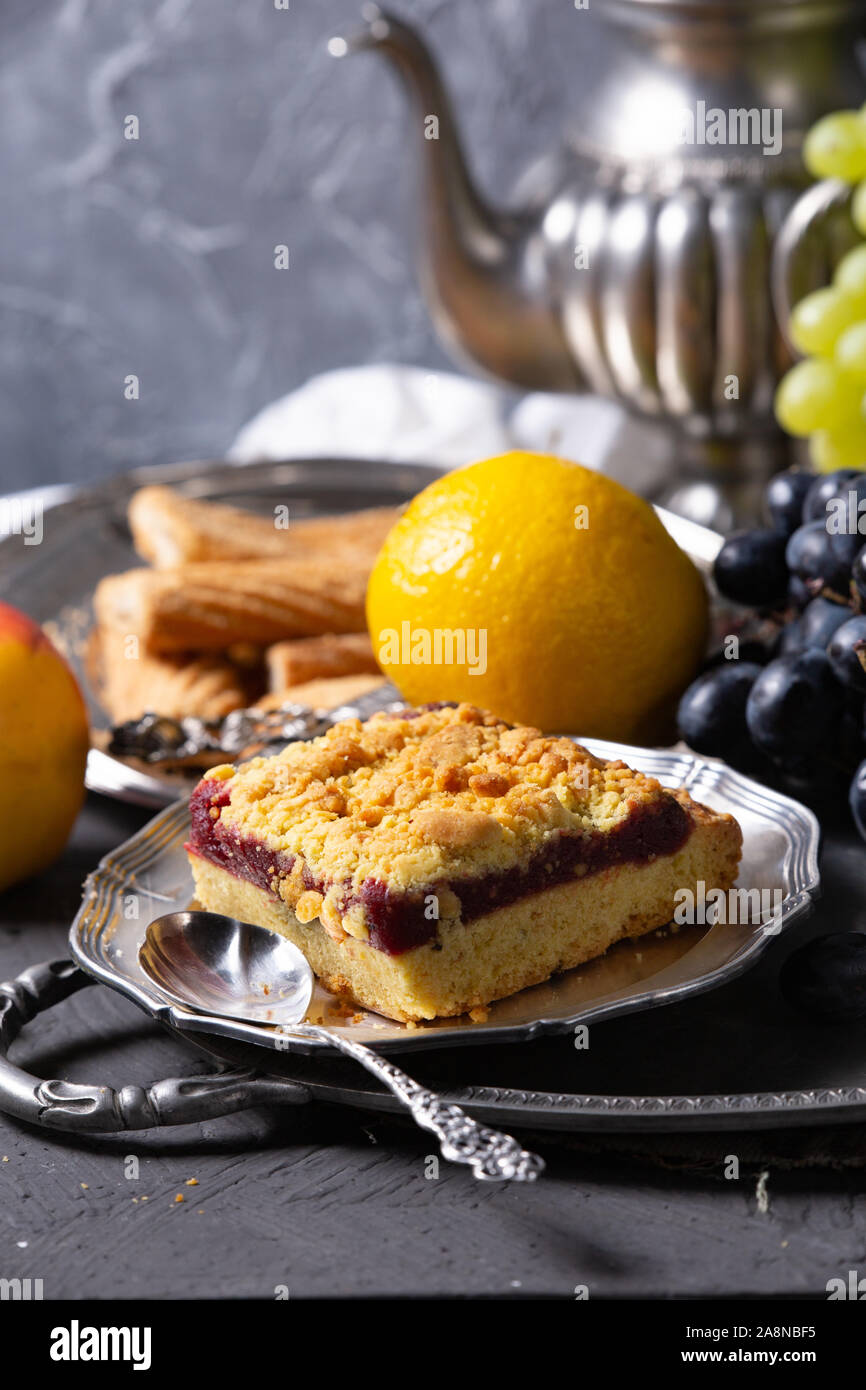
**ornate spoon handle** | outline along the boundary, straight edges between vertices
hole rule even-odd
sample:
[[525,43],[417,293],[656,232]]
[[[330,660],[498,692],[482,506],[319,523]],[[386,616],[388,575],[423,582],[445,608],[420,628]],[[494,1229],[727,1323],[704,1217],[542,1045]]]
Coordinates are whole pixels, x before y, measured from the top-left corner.
[[459,1107],[420,1085],[399,1068],[367,1047],[334,1031],[313,1025],[301,1024],[286,1030],[288,1036],[301,1034],[322,1039],[353,1058],[378,1079],[406,1106],[418,1126],[436,1134],[442,1156],[450,1161],[469,1165],[475,1178],[482,1180],[534,1181],[544,1169],[544,1162],[539,1156],[524,1149],[512,1136],[478,1124]]

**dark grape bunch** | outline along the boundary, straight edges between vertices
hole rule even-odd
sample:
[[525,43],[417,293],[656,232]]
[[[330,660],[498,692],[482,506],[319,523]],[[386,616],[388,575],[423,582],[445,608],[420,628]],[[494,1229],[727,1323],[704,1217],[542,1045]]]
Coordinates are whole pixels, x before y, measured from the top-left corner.
[[683,694],[678,711],[679,734],[696,752],[719,757],[758,776],[779,777],[804,790],[844,779],[850,783],[849,802],[859,832],[866,840],[866,473],[849,468],[821,475],[792,469],[774,476],[766,489],[767,526],[736,533],[725,540],[714,566],[715,583],[723,597],[755,610],[768,620],[773,635],[768,643],[744,643],[737,659],[715,659]]

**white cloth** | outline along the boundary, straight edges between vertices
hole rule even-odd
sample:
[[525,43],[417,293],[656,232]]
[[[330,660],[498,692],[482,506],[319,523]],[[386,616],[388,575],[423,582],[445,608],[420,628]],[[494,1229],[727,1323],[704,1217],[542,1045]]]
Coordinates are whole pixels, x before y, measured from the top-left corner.
[[283,458],[324,456],[409,462],[427,462],[451,467],[506,450],[510,446],[504,418],[503,393],[496,387],[451,374],[412,368],[377,365],[331,371],[315,377],[291,393],[267,406],[240,431],[228,458],[242,463]]
[[321,375],[266,407],[241,430],[228,456],[237,463],[297,457],[335,457],[428,463],[453,468],[515,448],[555,453],[593,468],[604,469],[639,491],[646,491],[665,475],[664,447],[645,428],[630,421],[618,405],[598,397],[533,393],[514,403],[513,395],[500,387],[455,374],[394,365],[372,365],[335,370]]

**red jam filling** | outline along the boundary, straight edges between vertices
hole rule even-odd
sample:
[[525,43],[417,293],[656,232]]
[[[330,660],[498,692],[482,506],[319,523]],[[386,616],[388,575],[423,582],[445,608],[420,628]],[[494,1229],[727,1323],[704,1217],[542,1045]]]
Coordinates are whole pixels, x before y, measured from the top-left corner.
[[[639,864],[679,851],[689,834],[689,816],[674,797],[664,797],[660,801],[636,807],[628,818],[611,832],[558,833],[523,864],[508,870],[432,884],[414,893],[394,892],[382,880],[367,879],[357,893],[347,884],[342,910],[357,902],[364,906],[370,931],[369,945],[394,956],[429,942],[436,935],[437,921],[428,915],[430,895],[447,887],[460,900],[463,922],[469,922],[495,909],[545,889],[628,863]],[[293,855],[275,852],[253,837],[243,837],[212,814],[230,801],[230,785],[203,778],[190,797],[191,833],[187,850],[272,894],[274,880],[289,873],[295,861]],[[306,865],[303,874],[304,888],[324,894],[331,885],[315,876]]]

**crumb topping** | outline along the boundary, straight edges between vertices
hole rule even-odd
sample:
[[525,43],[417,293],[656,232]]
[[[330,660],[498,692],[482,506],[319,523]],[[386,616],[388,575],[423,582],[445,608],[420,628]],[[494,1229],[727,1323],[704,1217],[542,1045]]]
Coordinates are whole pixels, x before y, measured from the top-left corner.
[[[470,705],[464,704],[341,722],[313,741],[293,743],[274,757],[258,757],[237,769],[224,765],[207,772],[204,784],[213,783],[212,811],[225,831],[263,843],[274,855],[293,860],[291,870],[274,887],[305,922],[318,916],[326,930],[366,938],[365,910],[352,896],[371,878],[395,892],[412,893],[469,876],[506,872],[562,833],[591,835],[610,831],[648,804],[671,798],[656,780],[629,768],[624,762],[604,762],[565,737],[546,737],[532,727],[513,727]],[[310,891],[311,878],[324,892]]]

